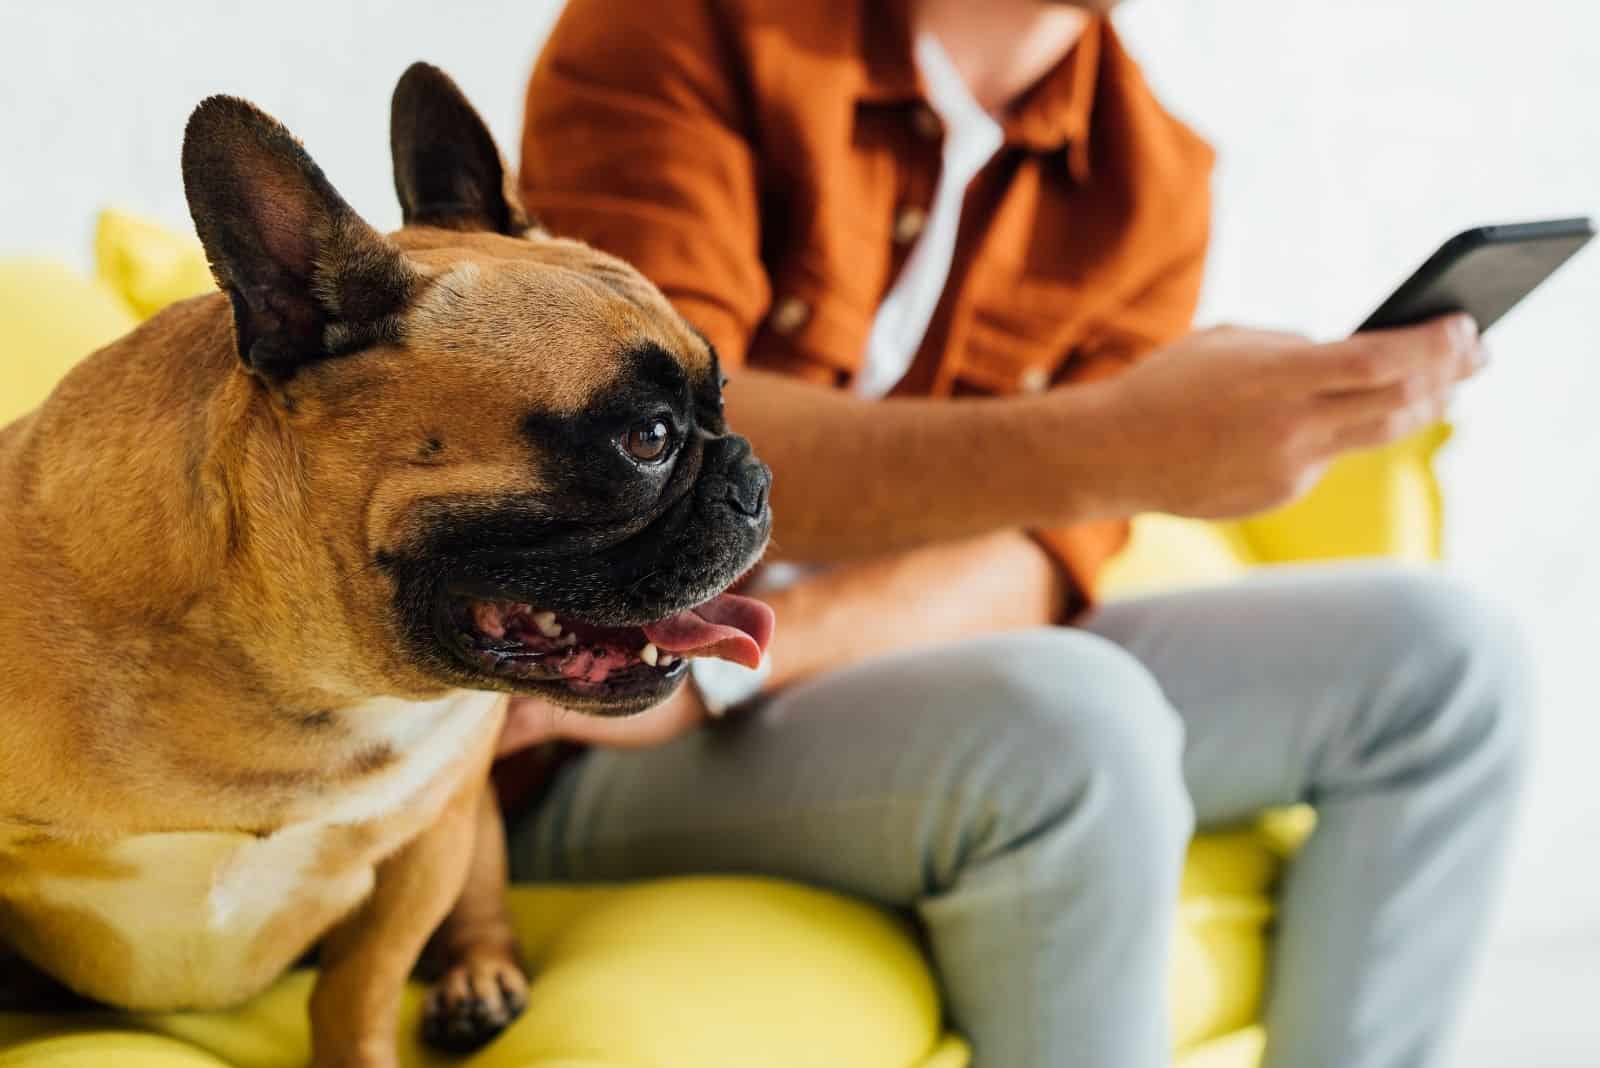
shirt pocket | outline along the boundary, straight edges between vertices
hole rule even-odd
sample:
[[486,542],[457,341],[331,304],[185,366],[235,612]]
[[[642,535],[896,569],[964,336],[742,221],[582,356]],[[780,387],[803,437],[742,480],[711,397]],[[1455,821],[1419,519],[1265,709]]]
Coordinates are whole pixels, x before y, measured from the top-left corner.
[[1072,361],[1091,319],[1083,289],[1061,281],[1021,280],[1004,287],[988,286],[973,304],[964,330],[953,331],[952,340],[958,343],[958,376],[965,384],[996,393],[1041,392],[1057,380]]
[[1188,329],[1187,324],[1174,323],[1171,314],[1163,314],[1129,303],[1110,310],[1085,327],[1077,346],[1077,355],[1084,360],[1098,364],[1114,362],[1129,364],[1183,335]]

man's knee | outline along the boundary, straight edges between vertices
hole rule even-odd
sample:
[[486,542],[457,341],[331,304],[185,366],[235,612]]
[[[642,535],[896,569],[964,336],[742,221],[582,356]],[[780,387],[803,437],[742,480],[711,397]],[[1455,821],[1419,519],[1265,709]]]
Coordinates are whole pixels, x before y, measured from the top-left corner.
[[1374,583],[1375,608],[1400,640],[1393,678],[1379,683],[1390,693],[1391,722],[1377,726],[1394,748],[1415,760],[1469,760],[1495,765],[1515,779],[1524,758],[1533,700],[1532,661],[1517,627],[1498,604],[1456,581],[1430,572],[1393,571],[1384,574]]
[[984,728],[975,751],[962,758],[966,777],[953,799],[971,859],[1057,834],[1071,836],[1073,865],[1093,864],[1108,880],[1135,878],[1146,872],[1165,879],[1182,855],[1192,829],[1193,813],[1182,775],[1183,728],[1151,675],[1126,652],[1094,635],[1052,628],[972,644],[961,679],[972,714],[982,717]]

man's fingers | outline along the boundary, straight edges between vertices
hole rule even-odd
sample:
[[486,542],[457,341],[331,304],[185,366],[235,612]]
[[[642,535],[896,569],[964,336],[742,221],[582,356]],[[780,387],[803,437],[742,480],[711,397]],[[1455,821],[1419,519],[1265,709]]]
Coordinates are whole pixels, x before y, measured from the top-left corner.
[[1351,417],[1334,423],[1329,430],[1328,449],[1331,455],[1355,449],[1376,447],[1392,443],[1435,423],[1443,417],[1448,397],[1448,391],[1422,397],[1408,404],[1359,414],[1353,406],[1348,413]]
[[1485,368],[1490,361],[1490,352],[1480,337],[1475,342],[1467,356],[1460,363],[1455,377],[1457,381],[1462,381],[1476,374]]
[[1421,405],[1435,405],[1442,408],[1449,398],[1457,381],[1465,375],[1458,373],[1443,375],[1419,372],[1389,385],[1373,389],[1320,395],[1314,402],[1313,412],[1334,428],[1379,420],[1391,413]]
[[[1388,383],[1369,388],[1321,393],[1313,409],[1329,428],[1328,438],[1334,449],[1370,446],[1392,441],[1442,417],[1457,383],[1478,372],[1487,362],[1487,351],[1473,330],[1465,347],[1445,350],[1456,359],[1414,368],[1411,373]],[[1432,324],[1448,330],[1461,330],[1460,322],[1447,319]]]
[[1342,341],[1317,347],[1308,354],[1303,365],[1322,393],[1343,393],[1384,389],[1420,375],[1449,373],[1453,378],[1463,368],[1471,368],[1481,350],[1476,327],[1469,315],[1455,314],[1410,327],[1366,332]]

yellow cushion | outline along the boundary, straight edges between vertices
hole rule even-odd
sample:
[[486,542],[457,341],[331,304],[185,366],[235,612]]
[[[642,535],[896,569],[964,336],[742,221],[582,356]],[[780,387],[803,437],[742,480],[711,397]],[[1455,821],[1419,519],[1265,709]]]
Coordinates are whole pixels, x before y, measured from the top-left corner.
[[1251,1026],[1194,1047],[1177,1059],[1174,1068],[1258,1068],[1265,1049],[1265,1033],[1260,1026]]
[[32,1040],[0,1050],[0,1068],[147,1068],[226,1068],[226,1064],[186,1044],[159,1036],[128,1031],[91,1029],[78,1032]]
[[1251,549],[1231,524],[1205,522],[1167,515],[1149,514],[1134,518],[1128,545],[1107,563],[1099,578],[1099,596],[1108,600],[1229,582],[1242,576],[1250,566]]
[[46,260],[0,260],[0,427],[37,406],[67,369],[88,353],[123,334],[135,324],[135,318],[115,290],[100,283],[82,278],[65,266]]
[[[526,1014],[505,1037],[465,1063],[478,1068],[749,1068],[966,1068],[967,1048],[942,1030],[935,983],[911,930],[879,909],[829,893],[762,878],[698,877],[613,886],[514,888],[511,901],[519,935],[535,977]],[[1197,840],[1185,875],[1180,930],[1173,968],[1173,1029],[1180,1067],[1248,1068],[1260,1053],[1254,1044],[1217,1043],[1249,1032],[1264,977],[1264,927],[1273,915],[1269,896],[1281,862],[1274,841],[1259,828]],[[301,1068],[308,1051],[305,1006],[313,974],[297,971],[254,1002],[230,1012],[128,1016],[0,1016],[0,1068],[87,1068],[110,1064],[155,1068]],[[462,1063],[426,1052],[415,1039],[421,991],[412,987],[401,1018],[406,1068]],[[1219,1061],[1217,1049],[1243,1051]]]
[[1442,501],[1431,463],[1435,454],[1450,436],[1449,426],[1440,423],[1389,447],[1347,455],[1335,463],[1311,493],[1289,506],[1241,522],[1237,526],[1254,559],[1263,562],[1299,561],[1357,557],[1388,557],[1416,562],[1437,559],[1441,551]]
[[95,241],[97,279],[85,279],[66,266],[49,260],[23,259],[0,261],[0,427],[37,406],[70,366],[168,304],[215,288],[198,242],[127,213],[108,209],[98,218]]
[[1361,557],[1384,557],[1417,562],[1436,559],[1441,553],[1442,501],[1432,466],[1433,456],[1451,434],[1447,425],[1439,424],[1389,447],[1348,455],[1335,462],[1309,495],[1289,505],[1242,521],[1211,522],[1154,514],[1135,518],[1128,546],[1108,563],[1100,578],[1099,596],[1107,600],[1229,582],[1259,564]]
[[[960,1068],[966,1061],[963,1045],[942,1035],[937,991],[917,943],[905,925],[861,902],[772,880],[706,876],[609,887],[522,887],[513,892],[513,909],[522,945],[536,975],[526,1012],[510,1032],[468,1062],[476,1068],[636,1068],[746,1068],[756,1062],[776,1068]],[[243,1008],[219,1013],[127,1016],[124,1035],[106,1032],[106,1019],[0,1017],[0,1043],[67,1027],[94,1033],[75,1049],[101,1049],[100,1065],[123,1063],[121,1042],[144,1031],[173,1038],[226,1064],[246,1068],[302,1068],[309,1052],[305,1009],[313,974],[298,971]],[[421,988],[411,988],[401,1017],[402,1063],[408,1066],[459,1064],[459,1059],[429,1054],[416,1039]],[[55,1057],[59,1046],[37,1042],[21,1048],[41,1051],[41,1060],[0,1061],[4,1068],[77,1063]],[[151,1067],[169,1063],[152,1055]]]
[[95,248],[97,273],[104,282],[120,293],[142,320],[170,304],[215,288],[202,248],[192,235],[175,233],[151,221],[117,209],[105,209],[96,223]]

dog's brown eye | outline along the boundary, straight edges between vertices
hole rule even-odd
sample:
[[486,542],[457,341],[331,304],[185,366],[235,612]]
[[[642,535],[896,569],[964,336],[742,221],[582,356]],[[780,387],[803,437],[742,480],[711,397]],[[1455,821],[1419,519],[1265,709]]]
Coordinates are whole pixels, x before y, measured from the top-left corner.
[[670,428],[664,420],[654,419],[640,424],[629,430],[626,439],[627,450],[634,458],[642,462],[657,462],[664,458],[669,446],[671,433]]

